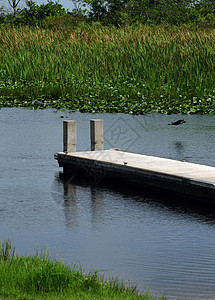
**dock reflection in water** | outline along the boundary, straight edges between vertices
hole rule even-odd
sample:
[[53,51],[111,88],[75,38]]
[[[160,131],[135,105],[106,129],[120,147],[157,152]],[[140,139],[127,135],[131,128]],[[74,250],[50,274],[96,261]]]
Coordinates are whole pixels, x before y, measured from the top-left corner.
[[170,210],[176,213],[180,213],[211,225],[215,225],[215,206],[207,203],[203,205],[201,201],[195,201],[194,199],[184,198],[176,195],[174,196],[166,193],[162,193],[151,190],[146,190],[134,189],[130,186],[115,185],[109,182],[108,183],[100,182],[96,184],[77,174],[66,174],[60,172],[56,173],[54,182],[52,184],[51,191],[53,199],[55,200],[57,204],[65,208],[65,217],[69,226],[71,219],[75,220],[78,219],[78,207],[81,201],[86,200],[86,194],[88,194],[87,198],[90,202],[92,223],[102,223],[104,220],[103,216],[104,212],[103,202],[104,198],[104,193],[108,192],[112,192],[122,196],[126,201],[133,200],[138,203],[145,202],[150,205]]

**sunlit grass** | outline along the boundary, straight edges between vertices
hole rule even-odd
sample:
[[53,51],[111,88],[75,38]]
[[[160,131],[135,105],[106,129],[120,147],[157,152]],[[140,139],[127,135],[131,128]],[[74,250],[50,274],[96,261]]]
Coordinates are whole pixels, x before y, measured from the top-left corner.
[[[140,299],[145,300],[151,300],[156,298],[151,297],[147,291],[144,295],[139,293],[135,287],[127,286],[123,283],[116,280],[105,280],[95,271],[90,273],[86,273],[80,268],[68,266],[59,261],[53,260],[47,251],[31,256],[21,256],[17,255],[11,245],[10,241],[0,243],[0,299],[85,299],[123,299],[136,300]],[[160,297],[159,299],[164,299],[164,297]]]
[[215,95],[215,30],[194,30],[181,28],[175,29],[160,27],[151,28],[143,26],[118,29],[92,26],[87,29],[79,29],[74,32],[52,31],[39,28],[9,28],[0,30],[0,106],[10,106],[51,107],[88,111],[139,113],[155,111],[163,113],[214,113]]

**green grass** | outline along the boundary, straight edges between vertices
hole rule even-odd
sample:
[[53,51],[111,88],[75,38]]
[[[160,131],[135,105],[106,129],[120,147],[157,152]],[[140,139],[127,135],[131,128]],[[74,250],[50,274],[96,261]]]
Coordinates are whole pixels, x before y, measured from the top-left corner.
[[21,106],[33,108],[53,107],[59,109],[65,109],[94,112],[117,112],[141,114],[150,112],[169,113],[215,113],[215,29],[205,30],[198,29],[194,30],[182,28],[149,27],[143,26],[116,29],[92,26],[88,28],[80,28],[73,32],[60,30],[52,31],[47,29],[22,27],[23,28],[0,28],[0,107],[7,106]]
[[[15,252],[9,240],[0,244],[0,299],[74,299],[76,300],[81,299],[110,299],[147,300],[155,299],[146,292],[144,295],[139,293],[135,287],[125,285],[125,284],[116,280],[105,280],[95,271],[86,274],[82,269],[75,266],[71,267],[51,258],[46,251],[32,256],[18,256]],[[160,297],[159,299],[164,299],[164,297]]]

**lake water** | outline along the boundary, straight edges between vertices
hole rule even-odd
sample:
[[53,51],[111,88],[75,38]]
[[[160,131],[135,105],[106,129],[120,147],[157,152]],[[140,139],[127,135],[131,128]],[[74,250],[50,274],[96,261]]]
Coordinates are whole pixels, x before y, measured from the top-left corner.
[[[52,110],[30,110],[19,108],[5,108],[0,110],[0,164],[1,168],[0,183],[0,241],[10,239],[19,254],[32,254],[44,247],[48,248],[54,257],[65,261],[79,263],[86,270],[96,269],[107,278],[114,276],[136,285],[141,291],[148,287],[152,294],[166,295],[168,299],[186,300],[215,299],[215,207],[185,202],[176,197],[166,197],[119,187],[115,183],[111,186],[95,186],[78,177],[70,179],[63,177],[57,163],[54,159],[54,153],[62,151],[62,122],[66,119],[77,120],[77,151],[89,149],[89,119],[102,118],[104,123],[104,137],[105,149],[116,147],[128,151],[170,158],[215,166],[215,153],[214,149],[215,133],[215,117],[210,115],[170,116],[154,114],[142,116],[134,116],[118,114],[86,114],[63,112]],[[170,126],[166,124],[181,118],[187,119],[188,123],[178,126]]]

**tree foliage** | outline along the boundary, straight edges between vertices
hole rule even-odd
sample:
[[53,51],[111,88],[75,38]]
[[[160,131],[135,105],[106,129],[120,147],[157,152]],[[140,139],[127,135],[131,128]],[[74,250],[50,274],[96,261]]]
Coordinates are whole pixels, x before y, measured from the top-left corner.
[[[23,8],[20,8],[16,9],[16,13],[12,14],[2,13],[1,15],[2,19],[0,19],[1,20],[5,23],[16,24],[21,24],[30,25],[36,26],[41,25],[46,18],[52,16],[52,17],[57,16],[62,16],[67,14],[67,11],[62,7],[64,6],[56,2],[49,1],[45,4],[38,5],[32,0],[28,0],[24,3],[27,5]],[[18,6],[19,1],[15,0],[8,0],[13,2],[10,3],[17,3]]]
[[[204,27],[215,27],[215,0],[150,0],[73,0],[75,7],[72,12],[64,9],[62,5],[57,2],[53,2],[50,0],[45,4],[38,5],[32,0],[26,0],[26,7],[16,9],[20,0],[7,0],[16,5],[15,10],[13,14],[9,14],[0,8],[0,24],[8,23],[13,24],[26,24],[32,26],[44,26],[47,28],[66,28],[70,27],[72,29],[76,26],[78,26],[84,22],[98,22],[103,25],[113,25],[117,27],[126,26],[139,23],[149,25],[166,24],[178,26],[183,24],[187,26],[193,25]],[[87,7],[88,11],[84,8]]]
[[105,24],[112,24],[119,26],[126,24],[131,24],[136,22],[140,22],[144,24],[156,24],[167,23],[173,25],[185,24],[199,21],[203,18],[212,19],[214,20],[215,16],[215,1],[211,0],[203,0],[199,1],[191,0],[105,0],[82,0],[90,6],[90,10],[89,17],[94,20],[100,21]]

